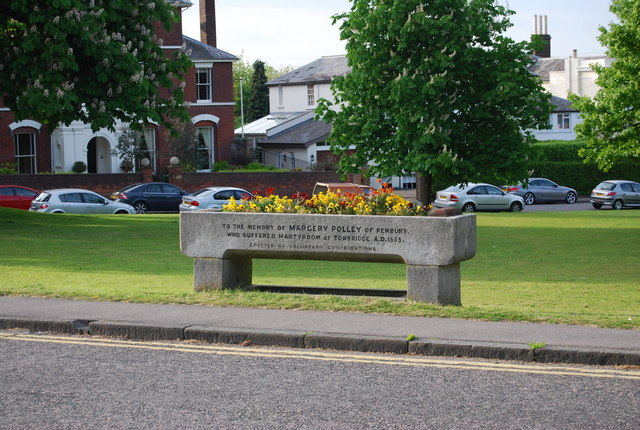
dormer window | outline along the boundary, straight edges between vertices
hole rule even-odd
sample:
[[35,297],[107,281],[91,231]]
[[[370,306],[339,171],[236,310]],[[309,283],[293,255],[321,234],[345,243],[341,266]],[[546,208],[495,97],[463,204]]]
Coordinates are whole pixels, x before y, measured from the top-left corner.
[[196,82],[197,102],[212,102],[211,67],[198,67],[196,71],[197,78]]

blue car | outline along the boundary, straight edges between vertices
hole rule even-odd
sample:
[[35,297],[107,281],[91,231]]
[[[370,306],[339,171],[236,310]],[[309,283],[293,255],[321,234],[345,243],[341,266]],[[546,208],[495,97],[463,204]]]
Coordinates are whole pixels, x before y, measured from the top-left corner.
[[118,202],[126,203],[134,207],[136,213],[141,214],[149,212],[177,212],[182,201],[182,197],[189,193],[176,186],[168,183],[160,182],[151,182],[130,185],[118,191],[111,194],[111,199]]

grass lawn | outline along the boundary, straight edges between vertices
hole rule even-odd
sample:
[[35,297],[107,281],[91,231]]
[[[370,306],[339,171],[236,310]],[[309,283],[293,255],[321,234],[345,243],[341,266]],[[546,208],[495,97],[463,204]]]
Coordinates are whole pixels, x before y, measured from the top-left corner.
[[[405,315],[578,324],[620,328],[640,329],[640,210],[477,214],[478,246],[476,257],[462,264],[462,307],[429,305],[410,301],[365,297],[317,296],[263,293],[246,291],[194,292],[192,288],[192,259],[182,255],[179,249],[178,215],[140,215],[96,216],[43,214],[0,208],[0,295],[18,295],[93,300],[191,304],[387,313]],[[254,284],[405,289],[405,265],[309,261],[254,260]]]

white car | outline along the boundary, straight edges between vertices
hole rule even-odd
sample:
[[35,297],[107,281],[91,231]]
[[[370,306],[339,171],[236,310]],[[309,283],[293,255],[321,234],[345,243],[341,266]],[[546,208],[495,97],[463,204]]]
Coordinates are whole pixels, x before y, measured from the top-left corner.
[[55,213],[90,214],[134,214],[135,210],[131,205],[118,202],[114,202],[92,191],[81,189],[55,189],[43,191],[31,203],[30,211],[36,212]]
[[437,192],[437,197],[433,204],[435,207],[442,208],[452,207],[460,209],[463,213],[469,213],[479,211],[507,211],[518,212],[523,210],[524,206],[524,199],[518,195],[506,193],[495,185],[480,183],[482,184],[467,183],[469,184],[458,184]]
[[183,196],[182,201],[179,207],[179,212],[184,212],[208,209],[215,211],[221,211],[223,206],[229,202],[229,199],[233,197],[237,202],[244,198],[254,198],[253,194],[243,189],[232,187],[209,187],[197,191],[192,194]]

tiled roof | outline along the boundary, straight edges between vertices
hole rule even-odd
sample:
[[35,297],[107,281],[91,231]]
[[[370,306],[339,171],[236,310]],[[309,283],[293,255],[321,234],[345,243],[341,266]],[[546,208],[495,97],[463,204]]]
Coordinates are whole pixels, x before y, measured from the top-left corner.
[[202,60],[219,61],[237,61],[238,57],[219,49],[183,35],[183,40],[186,45],[187,52],[191,51],[190,58],[194,61]]
[[318,142],[324,141],[331,131],[332,126],[324,121],[318,121],[311,119],[265,140],[260,142],[260,146],[274,144],[293,146],[291,145],[305,146],[305,147]]
[[534,57],[535,63],[529,67],[529,71],[534,75],[538,75],[543,82],[549,82],[549,73],[552,71],[564,71],[565,58],[548,58]]
[[554,112],[578,112],[578,110],[572,107],[572,105],[570,101],[564,98],[559,97],[555,96],[551,96],[551,104],[555,106]]
[[345,56],[325,56],[295,70],[268,82],[266,86],[287,85],[313,84],[322,83],[330,83],[333,77],[344,75],[350,72],[350,68],[347,64],[347,60]]

